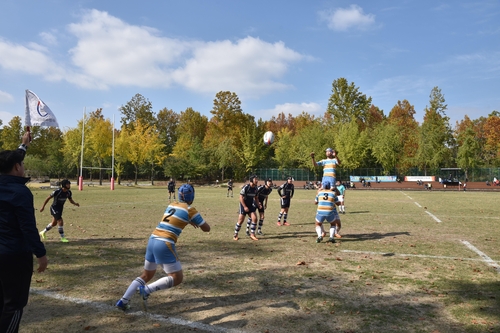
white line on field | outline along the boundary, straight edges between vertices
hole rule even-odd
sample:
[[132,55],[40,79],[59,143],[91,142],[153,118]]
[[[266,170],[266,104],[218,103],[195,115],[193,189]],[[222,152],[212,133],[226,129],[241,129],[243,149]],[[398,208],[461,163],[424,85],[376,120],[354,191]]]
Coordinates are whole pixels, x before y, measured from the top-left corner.
[[482,259],[470,258],[463,258],[444,256],[419,255],[417,254],[403,254],[388,252],[377,252],[365,251],[345,250],[341,250],[341,252],[349,253],[366,254],[376,255],[389,256],[411,257],[427,258],[436,259],[447,259],[465,261],[483,261]]
[[429,215],[436,221],[440,223],[441,222],[442,222],[441,220],[436,217],[436,216],[431,213],[427,211],[424,211]]
[[461,242],[467,247],[478,254],[479,256],[483,258],[482,261],[483,261],[490,266],[496,269],[499,274],[500,272],[500,267],[497,262],[496,262],[484,253],[471,244],[467,241],[462,240]]
[[[433,218],[436,222],[441,223],[442,221],[434,215],[426,210],[425,212]],[[400,192],[402,193],[410,199],[413,200],[412,198],[405,193],[404,192]],[[422,207],[418,202],[414,201],[414,202],[417,206],[421,208]]]
[[[244,331],[233,329],[228,329],[218,326],[214,326],[198,322],[188,321],[180,318],[170,317],[166,317],[161,315],[149,313],[141,311],[135,312],[124,312],[125,314],[139,317],[142,316],[146,316],[157,321],[174,324],[208,332],[223,333],[243,333]],[[32,293],[59,300],[71,302],[77,304],[82,304],[105,311],[117,311],[117,309],[113,306],[97,302],[77,298],[69,297],[53,292],[45,290],[30,288],[30,292]]]

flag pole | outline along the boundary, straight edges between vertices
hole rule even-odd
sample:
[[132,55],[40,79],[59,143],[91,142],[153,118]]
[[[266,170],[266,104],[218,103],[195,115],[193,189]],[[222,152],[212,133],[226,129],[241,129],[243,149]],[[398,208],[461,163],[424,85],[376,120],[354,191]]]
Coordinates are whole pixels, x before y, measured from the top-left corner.
[[85,118],[86,108],[84,107],[82,123],[82,133],[81,152],[80,171],[80,173],[78,185],[79,185],[79,190],[82,191],[83,189],[83,165],[84,145],[84,128]]
[[112,167],[111,182],[110,189],[113,190],[114,190],[114,155],[115,137],[115,115],[113,115],[113,119],[112,134]]

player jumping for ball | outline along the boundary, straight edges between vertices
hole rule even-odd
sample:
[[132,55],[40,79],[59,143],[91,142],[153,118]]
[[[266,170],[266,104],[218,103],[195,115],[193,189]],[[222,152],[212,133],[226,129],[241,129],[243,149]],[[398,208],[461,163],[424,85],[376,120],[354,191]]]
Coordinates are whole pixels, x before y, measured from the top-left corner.
[[315,154],[313,151],[310,155],[312,159],[313,166],[323,166],[323,174],[322,183],[329,182],[333,187],[336,183],[336,165],[340,165],[340,161],[337,155],[336,151],[331,148],[327,148],[325,152],[327,158],[317,162],[315,160]]

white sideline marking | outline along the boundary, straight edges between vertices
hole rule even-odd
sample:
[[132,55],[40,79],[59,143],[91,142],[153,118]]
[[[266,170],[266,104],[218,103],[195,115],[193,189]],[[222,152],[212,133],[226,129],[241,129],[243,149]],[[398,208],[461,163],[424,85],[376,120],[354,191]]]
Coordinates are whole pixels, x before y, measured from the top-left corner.
[[[141,311],[135,312],[123,312],[127,315],[138,316],[146,316],[152,319],[163,322],[183,326],[208,332],[223,333],[243,333],[244,331],[233,329],[228,329],[218,326],[214,326],[197,322],[188,321],[180,318],[170,317],[166,317],[161,315],[149,313]],[[68,301],[73,303],[86,305],[100,310],[109,311],[122,311],[116,309],[114,306],[82,299],[64,296],[57,293],[45,290],[30,288],[30,293],[41,295],[47,297],[64,301]]]
[[[442,221],[434,215],[426,210],[425,212],[433,218],[436,222],[441,223]],[[410,199],[413,200],[412,198],[405,193],[404,192],[400,192],[402,193]],[[414,202],[417,206],[421,208],[422,206],[418,203],[415,201]]]
[[442,222],[441,220],[436,217],[436,216],[431,213],[427,211],[424,211],[429,215],[436,221],[440,223],[441,222]]
[[463,258],[444,256],[419,255],[417,254],[400,254],[389,252],[377,252],[365,251],[345,250],[341,250],[341,252],[351,253],[364,254],[379,255],[390,256],[411,257],[427,258],[436,259],[449,259],[453,260],[470,261],[483,261],[482,259],[470,258]]
[[483,261],[490,266],[496,269],[499,274],[500,272],[500,267],[497,263],[484,253],[471,244],[467,241],[462,240],[461,242],[470,249],[475,252],[481,257],[483,258],[482,261]]

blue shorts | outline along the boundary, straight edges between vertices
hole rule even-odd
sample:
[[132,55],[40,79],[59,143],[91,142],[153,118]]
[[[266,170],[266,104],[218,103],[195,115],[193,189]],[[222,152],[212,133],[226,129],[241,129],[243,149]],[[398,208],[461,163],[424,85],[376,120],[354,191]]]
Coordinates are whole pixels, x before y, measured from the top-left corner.
[[247,206],[249,210],[248,212],[245,212],[243,205],[240,202],[239,214],[242,215],[247,215],[249,216],[256,211],[256,207],[252,204]]
[[148,262],[159,264],[168,264],[177,263],[178,259],[174,243],[166,242],[167,241],[158,240],[150,238],[148,242],[146,252],[145,258]]
[[331,187],[336,186],[336,179],[335,177],[327,176],[323,176],[322,179],[322,186],[324,187],[325,182],[330,182]]
[[337,211],[335,209],[333,212],[328,215],[324,215],[316,214],[316,221],[321,224],[322,223],[326,221],[326,222],[331,223],[337,220],[340,221],[340,219]]

